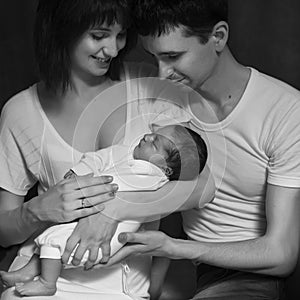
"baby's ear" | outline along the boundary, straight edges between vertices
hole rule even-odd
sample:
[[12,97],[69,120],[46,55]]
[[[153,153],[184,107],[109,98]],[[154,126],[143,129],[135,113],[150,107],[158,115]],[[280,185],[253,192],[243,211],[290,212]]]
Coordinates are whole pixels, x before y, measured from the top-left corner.
[[163,166],[161,167],[167,177],[171,176],[173,173],[173,171],[171,167],[165,166]]

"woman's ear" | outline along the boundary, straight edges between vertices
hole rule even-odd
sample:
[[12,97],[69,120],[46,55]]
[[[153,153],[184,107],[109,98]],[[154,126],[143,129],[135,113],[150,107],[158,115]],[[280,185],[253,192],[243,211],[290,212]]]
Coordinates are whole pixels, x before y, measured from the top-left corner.
[[220,21],[214,26],[212,34],[213,39],[215,46],[216,51],[218,52],[222,52],[227,43],[229,35],[229,28],[228,23],[227,23],[224,21]]

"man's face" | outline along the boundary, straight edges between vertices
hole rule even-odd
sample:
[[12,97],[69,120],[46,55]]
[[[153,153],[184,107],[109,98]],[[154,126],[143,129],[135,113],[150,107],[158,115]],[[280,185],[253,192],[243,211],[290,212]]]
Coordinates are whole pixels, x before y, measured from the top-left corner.
[[166,34],[162,34],[161,36],[151,36],[141,37],[145,50],[155,56],[159,65],[160,77],[169,79],[175,82],[182,83],[191,87],[201,89],[213,74],[218,58],[212,38],[205,44],[201,44],[198,37],[194,36],[188,37],[184,36],[182,28],[178,27]]

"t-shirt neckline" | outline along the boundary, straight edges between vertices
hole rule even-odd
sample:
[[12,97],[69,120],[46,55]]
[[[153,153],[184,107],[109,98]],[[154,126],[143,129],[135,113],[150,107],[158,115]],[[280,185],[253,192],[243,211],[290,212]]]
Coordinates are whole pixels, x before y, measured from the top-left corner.
[[50,131],[56,138],[61,144],[70,150],[79,154],[81,154],[83,153],[73,147],[63,139],[61,135],[58,132],[50,121],[45,112],[40,102],[37,90],[37,84],[35,84],[32,86],[32,90],[34,102],[36,106],[36,107],[45,123]]
[[258,74],[257,70],[250,67],[247,68],[249,68],[251,73],[250,74],[245,90],[241,98],[237,104],[231,112],[226,118],[219,122],[213,123],[207,123],[200,120],[199,120],[197,116],[193,113],[189,103],[188,101],[187,108],[192,117],[191,123],[197,127],[201,128],[205,131],[216,131],[221,130],[228,126],[235,119],[239,112],[246,104],[250,99],[251,98],[250,96],[252,93],[253,86],[255,86],[255,80]]

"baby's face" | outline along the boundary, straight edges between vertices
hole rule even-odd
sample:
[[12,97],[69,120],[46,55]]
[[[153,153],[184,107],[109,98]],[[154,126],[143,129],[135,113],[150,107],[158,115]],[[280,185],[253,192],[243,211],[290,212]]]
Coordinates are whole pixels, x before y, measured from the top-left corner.
[[173,142],[172,143],[174,129],[170,126],[169,126],[158,129],[157,131],[150,134],[147,134],[141,139],[139,143],[135,148],[133,154],[134,159],[138,159],[148,161],[154,164],[159,167],[166,166],[166,159],[168,158],[169,154],[168,154],[170,150],[174,149],[175,146]]

